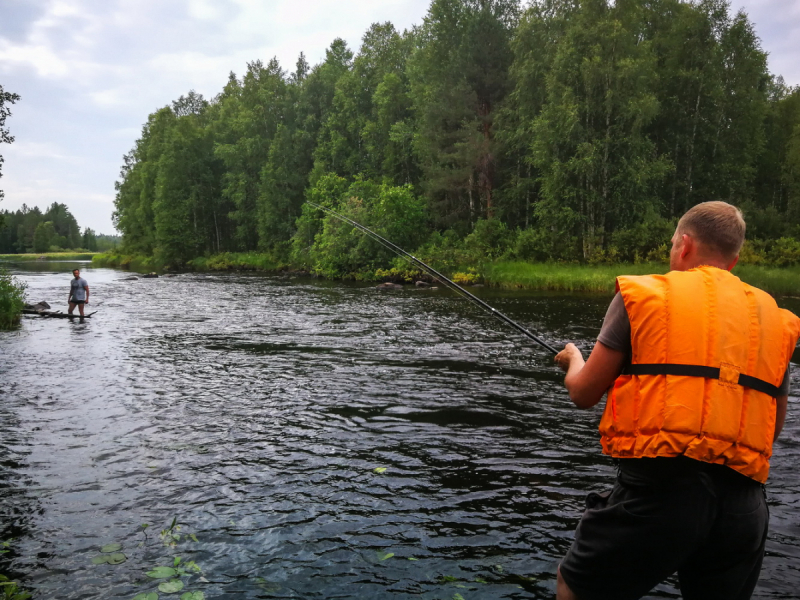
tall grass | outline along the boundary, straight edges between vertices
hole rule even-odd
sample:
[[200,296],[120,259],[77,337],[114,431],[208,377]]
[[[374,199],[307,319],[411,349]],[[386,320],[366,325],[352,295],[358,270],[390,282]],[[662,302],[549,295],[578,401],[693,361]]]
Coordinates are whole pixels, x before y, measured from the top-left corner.
[[19,254],[0,254],[0,260],[15,261],[29,261],[38,260],[43,257],[46,260],[56,261],[67,260],[83,261],[84,260],[90,260],[98,253],[92,252],[53,252],[51,253],[37,253]]
[[615,289],[615,278],[621,275],[637,275],[667,272],[668,267],[660,263],[629,264],[589,266],[570,264],[513,262],[500,261],[486,266],[483,271],[486,282],[491,285],[506,288],[516,288],[576,292],[602,292],[613,293]]
[[[662,274],[668,272],[668,265],[660,263],[627,264],[590,266],[569,264],[510,262],[498,262],[484,266],[484,278],[489,285],[507,288],[517,288],[577,292],[601,292],[614,293],[616,276],[625,275]],[[800,267],[774,268],[750,265],[742,265],[735,268],[733,273],[749,284],[775,295],[800,295]]]
[[19,324],[21,314],[25,301],[25,293],[26,285],[18,281],[5,270],[0,267],[0,330],[8,330]]
[[781,295],[800,296],[800,266],[776,268],[752,265],[742,265],[734,268],[733,273],[745,282],[772,294]]

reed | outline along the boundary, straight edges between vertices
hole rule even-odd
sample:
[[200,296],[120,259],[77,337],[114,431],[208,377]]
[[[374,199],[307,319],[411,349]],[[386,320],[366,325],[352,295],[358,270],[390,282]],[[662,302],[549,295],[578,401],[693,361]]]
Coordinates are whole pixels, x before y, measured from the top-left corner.
[[92,260],[97,253],[93,252],[56,252],[52,253],[36,254],[37,253],[20,254],[0,254],[0,261],[32,261],[36,260],[51,261],[71,261],[69,260],[79,261]]
[[800,296],[800,266],[777,268],[752,265],[742,265],[734,268],[733,273],[745,282],[774,295]]
[[637,275],[667,272],[668,267],[660,263],[605,265],[592,266],[571,264],[512,262],[501,261],[484,266],[484,277],[487,284],[498,287],[573,292],[588,292],[613,293],[615,289],[615,278],[621,275]]
[[[484,277],[487,284],[498,287],[575,292],[590,292],[613,293],[615,289],[616,276],[625,275],[662,274],[668,272],[668,265],[661,263],[651,263],[587,266],[583,265],[548,263],[503,262],[502,261],[484,266]],[[751,265],[742,265],[735,268],[733,273],[749,284],[775,295],[800,295],[800,267],[775,268]]]

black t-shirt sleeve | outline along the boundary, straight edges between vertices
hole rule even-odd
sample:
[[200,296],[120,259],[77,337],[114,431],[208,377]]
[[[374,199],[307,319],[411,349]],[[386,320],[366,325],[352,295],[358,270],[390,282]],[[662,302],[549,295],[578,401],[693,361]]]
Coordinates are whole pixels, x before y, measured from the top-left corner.
[[629,356],[632,350],[631,343],[631,329],[630,322],[621,294],[617,293],[610,304],[597,339],[604,345],[610,348],[624,353]]

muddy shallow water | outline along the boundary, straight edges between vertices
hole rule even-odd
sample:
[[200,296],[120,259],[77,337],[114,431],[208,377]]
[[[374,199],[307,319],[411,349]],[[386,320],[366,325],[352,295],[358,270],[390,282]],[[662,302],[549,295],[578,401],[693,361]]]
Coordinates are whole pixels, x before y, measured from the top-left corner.
[[[203,571],[181,576],[185,591],[203,591],[206,598],[551,598],[556,566],[569,545],[587,492],[610,486],[614,469],[600,453],[597,431],[601,408],[583,412],[572,409],[551,356],[465,301],[443,291],[380,292],[367,286],[247,274],[190,275],[122,282],[128,273],[84,267],[96,316],[85,321],[26,319],[17,332],[0,332],[0,541],[12,538],[11,553],[0,555],[0,571],[14,576],[39,599],[127,598],[156,590],[160,581],[144,575],[155,567],[194,560]],[[800,431],[799,373],[794,373],[787,426],[776,447],[770,484],[771,534],[756,598],[794,598],[800,585]],[[571,340],[588,350],[599,328],[609,297],[478,290],[482,298],[557,346]],[[72,262],[9,265],[29,286],[28,297],[64,310]],[[126,559],[121,565],[92,564],[104,544],[121,543]],[[165,545],[159,534],[177,518],[176,546]],[[680,597],[669,581],[652,592],[655,599]],[[784,299],[782,304],[800,313],[800,300]]]

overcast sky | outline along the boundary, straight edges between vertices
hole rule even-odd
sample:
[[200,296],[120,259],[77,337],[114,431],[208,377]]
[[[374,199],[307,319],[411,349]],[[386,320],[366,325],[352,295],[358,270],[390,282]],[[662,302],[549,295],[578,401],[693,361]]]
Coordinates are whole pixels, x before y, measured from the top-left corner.
[[[209,99],[221,91],[230,70],[242,75],[249,61],[277,56],[283,67],[291,71],[301,50],[312,65],[320,61],[333,39],[341,36],[355,52],[363,34],[373,22],[391,21],[400,31],[421,22],[431,0],[0,0],[0,86],[21,96],[6,124],[17,139],[13,144],[0,146],[0,155],[6,157],[0,187],[7,193],[0,209],[16,210],[24,203],[44,209],[55,201],[67,204],[81,225],[102,233],[114,233],[111,221],[115,185],[123,155],[131,149],[148,115],[193,88]],[[732,0],[733,11],[743,8],[754,22],[773,73],[782,74],[789,85],[800,85],[800,0]]]

